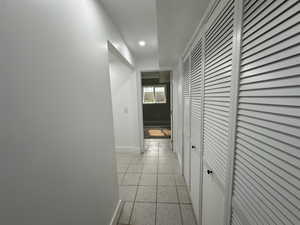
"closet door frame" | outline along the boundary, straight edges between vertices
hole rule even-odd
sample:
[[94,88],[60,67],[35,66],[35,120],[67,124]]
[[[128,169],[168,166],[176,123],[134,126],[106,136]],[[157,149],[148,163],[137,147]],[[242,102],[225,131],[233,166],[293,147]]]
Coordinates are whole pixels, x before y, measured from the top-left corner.
[[[182,103],[183,109],[183,129],[182,136],[183,140],[182,145],[182,174],[186,183],[189,192],[190,192],[191,176],[191,87],[191,82],[190,78],[191,74],[191,56],[189,53],[186,57],[182,58],[181,65],[182,65],[183,83],[183,105]],[[189,84],[188,90],[188,94],[189,106],[188,113],[189,113],[188,117],[189,117],[188,123],[188,128],[189,132],[188,137],[188,148],[189,154],[188,156],[184,153],[186,153],[185,147],[186,145],[186,140],[185,127],[184,122],[185,124],[185,116],[186,118],[185,111],[185,103],[186,99],[185,95],[184,90],[186,83],[185,78],[186,80],[185,62],[188,61],[188,74],[189,72],[188,79],[189,79],[188,86]],[[187,156],[188,158],[189,164],[188,166],[189,174],[188,180],[186,180],[185,173],[185,167],[187,166],[185,162]]]
[[[242,29],[243,7],[244,0],[234,0],[233,33],[233,40],[232,67],[232,78],[231,85],[232,89],[230,99],[231,104],[230,108],[229,121],[230,126],[228,144],[228,153],[226,173],[226,182],[224,188],[225,205],[224,210],[224,225],[231,225],[232,203],[232,195],[234,168],[235,147],[236,137],[237,119],[238,99],[239,87],[240,65],[242,33]],[[183,57],[181,57],[181,65],[189,58],[192,50],[202,36],[202,43],[204,47],[206,40],[204,34],[208,27],[207,26],[211,16],[215,12],[219,5],[223,5],[229,0],[213,0],[210,4],[206,12],[192,38],[190,42],[184,52]],[[203,102],[204,104],[204,73],[205,51],[203,50],[202,61],[203,59],[202,77],[203,75],[202,91]],[[203,163],[203,155],[204,145],[203,134],[204,125],[201,131],[201,147],[202,165]],[[200,225],[202,221],[202,210],[201,208],[200,218]],[[201,189],[203,185],[202,177],[201,180]],[[201,206],[202,208],[202,192],[201,195]],[[204,119],[204,115],[202,115],[202,120]],[[203,164],[202,166],[201,165],[203,171]],[[202,106],[204,108],[203,103]]]
[[235,149],[237,126],[238,100],[239,96],[239,82],[240,72],[241,50],[242,38],[243,8],[244,0],[235,0],[234,2],[233,39],[233,51],[232,70],[232,74],[231,89],[232,87],[231,95],[230,118],[229,125],[230,123],[228,150],[227,172],[226,176],[225,193],[224,221],[225,225],[231,225],[232,203],[233,186],[234,168]]
[[[200,31],[197,32],[197,35],[192,45],[189,54],[191,59],[192,53],[192,52],[199,42],[201,42],[201,71],[201,81],[202,79],[201,88],[201,99],[202,97],[201,106],[202,110],[201,111],[201,118],[200,125],[201,123],[200,136],[200,143],[199,147],[200,161],[200,172],[199,170],[200,181],[199,185],[200,187],[199,200],[198,198],[199,204],[199,219],[198,224],[201,225],[202,223],[202,208],[203,188],[202,190],[203,184],[203,162],[204,142],[204,72],[205,66],[204,68],[205,56],[204,48],[205,46],[205,27],[206,26],[202,27]],[[191,68],[190,67],[192,73],[192,64],[190,64]],[[192,138],[192,133],[191,136]]]

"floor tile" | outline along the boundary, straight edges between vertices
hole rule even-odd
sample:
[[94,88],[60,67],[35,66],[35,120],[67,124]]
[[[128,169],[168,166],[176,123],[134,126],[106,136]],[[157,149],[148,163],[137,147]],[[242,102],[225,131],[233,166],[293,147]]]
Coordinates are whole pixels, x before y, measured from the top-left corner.
[[118,165],[117,168],[117,172],[120,173],[125,173],[127,171],[128,167],[128,165],[125,165],[121,164],[123,165]]
[[133,158],[131,162],[130,161],[130,165],[142,165],[143,163],[143,158],[141,157],[137,157],[139,158]]
[[167,160],[166,161],[161,159],[159,161],[159,167],[174,167],[176,164],[177,163]]
[[177,187],[177,189],[179,197],[179,202],[182,203],[191,203],[191,201],[189,195],[189,194],[186,187],[182,186],[178,186],[180,187]]
[[142,173],[143,169],[143,166],[141,165],[135,165],[133,164],[129,166],[127,170],[128,173]]
[[172,167],[168,167],[162,166],[158,168],[158,173],[161,174],[173,174],[174,173],[174,169]]
[[125,202],[123,209],[122,209],[118,224],[119,225],[128,225],[130,221],[128,220],[130,220],[130,216],[133,208],[133,203],[131,202]]
[[125,175],[123,179],[122,185],[138,185],[140,178],[141,175],[139,174],[134,174],[129,173],[125,174]]
[[157,225],[182,225],[180,216],[180,212],[179,205],[177,204],[162,204],[160,202],[157,206]]
[[179,166],[178,167],[176,166],[174,167],[173,168],[173,174],[176,175],[181,175],[182,173],[182,172]]
[[123,173],[118,173],[118,184],[121,185],[122,183],[123,178],[125,174]]
[[154,151],[148,150],[144,152],[144,156],[152,156],[157,157],[159,155],[158,151]]
[[[171,151],[170,139],[147,139],[145,142],[145,154],[133,153],[117,153],[118,178],[120,186],[120,197],[125,203],[119,221],[118,225],[196,225],[191,203],[184,179],[181,173],[176,154]],[[179,201],[181,204],[179,207]]]
[[175,179],[176,186],[185,186],[186,185],[185,182],[184,177],[181,175],[177,175],[176,174]]
[[172,157],[172,159],[168,158],[161,157],[160,159],[159,157],[159,163],[163,165],[164,164],[172,163],[172,165],[178,164],[178,160],[177,159],[173,159]]
[[183,220],[183,225],[197,225],[193,211],[192,205],[183,205],[185,204],[181,205],[181,209]]
[[157,168],[156,164],[145,164],[144,168],[143,169],[143,173],[146,174],[156,174],[157,172]]
[[120,186],[119,189],[120,199],[124,201],[128,201],[132,202],[134,201],[137,190],[137,186]]
[[157,198],[157,202],[172,203],[177,203],[178,201],[176,188],[172,186],[158,186]]
[[136,201],[141,202],[156,202],[156,186],[139,186],[138,189],[136,200]]
[[168,174],[159,174],[158,177],[158,185],[166,185],[175,186],[175,180],[173,175],[171,174],[172,175]]
[[145,185],[156,186],[157,180],[157,176],[152,174],[153,175],[147,174],[143,174],[141,177],[140,184],[138,185]]
[[132,225],[155,225],[155,212],[156,204],[154,203],[136,203],[134,207],[132,217],[130,223]]
[[131,157],[125,156],[117,156],[116,161],[117,159],[117,163],[122,164],[129,164],[131,160]]
[[158,157],[145,157],[141,160],[145,163],[144,164],[150,163],[153,164],[156,164],[158,161]]

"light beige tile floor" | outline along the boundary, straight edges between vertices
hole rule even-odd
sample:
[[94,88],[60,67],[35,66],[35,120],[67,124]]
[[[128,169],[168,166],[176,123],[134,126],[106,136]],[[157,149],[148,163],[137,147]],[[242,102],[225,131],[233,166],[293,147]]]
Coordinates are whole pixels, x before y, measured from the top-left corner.
[[119,225],[196,225],[194,214],[188,192],[183,178],[181,175],[177,159],[176,154],[171,151],[170,139],[145,139],[145,154],[129,153],[117,153],[117,160],[118,174],[120,189],[120,197],[125,203],[119,219]]

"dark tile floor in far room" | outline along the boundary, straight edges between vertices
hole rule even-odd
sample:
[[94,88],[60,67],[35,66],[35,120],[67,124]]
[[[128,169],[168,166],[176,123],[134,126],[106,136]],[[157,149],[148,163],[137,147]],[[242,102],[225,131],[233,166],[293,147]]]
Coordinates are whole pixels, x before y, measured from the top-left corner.
[[117,162],[119,182],[120,198],[125,202],[119,220],[119,225],[196,225],[195,219],[191,203],[185,183],[183,178],[180,174],[179,164],[175,153],[172,152],[169,139],[145,139],[145,154],[131,153],[117,153]]

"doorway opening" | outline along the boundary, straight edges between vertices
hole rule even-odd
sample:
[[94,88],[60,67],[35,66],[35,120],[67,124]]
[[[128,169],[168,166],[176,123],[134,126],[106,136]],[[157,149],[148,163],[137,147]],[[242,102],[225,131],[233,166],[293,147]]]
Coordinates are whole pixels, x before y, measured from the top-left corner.
[[119,153],[129,152],[133,152],[140,153],[140,145],[139,122],[136,118],[138,117],[138,112],[137,79],[136,72],[126,60],[119,55],[117,50],[111,45],[109,45],[109,64],[110,84],[111,88],[112,108],[112,113],[114,125],[114,131],[115,151]]
[[167,139],[171,139],[172,135],[172,120],[171,109],[172,105],[171,90],[171,71],[156,71],[152,72],[141,72],[142,86],[143,124],[144,126],[144,139],[155,139],[160,138]]

